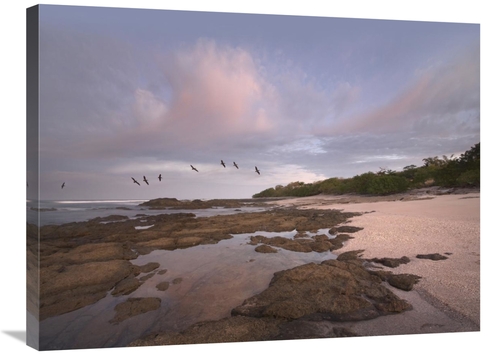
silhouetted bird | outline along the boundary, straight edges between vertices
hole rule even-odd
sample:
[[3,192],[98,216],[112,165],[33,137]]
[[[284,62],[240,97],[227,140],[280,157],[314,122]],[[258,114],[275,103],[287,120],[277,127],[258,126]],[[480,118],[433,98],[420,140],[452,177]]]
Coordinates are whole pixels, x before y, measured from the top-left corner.
[[225,162],[224,164],[223,160],[221,160],[221,165],[223,165],[224,169],[226,167]]
[[139,184],[133,177],[131,177],[134,183],[135,183],[140,186],[140,182]]
[[191,165],[190,165],[193,171],[194,169],[197,173],[199,171],[194,167]]
[[259,169],[255,166],[255,170],[260,176],[260,172]]
[[144,175],[143,177],[143,181],[146,182],[147,185],[149,185],[148,181]]
[[161,182],[162,177],[161,174],[158,176],[159,181]]
[[234,162],[233,161],[233,165],[238,169],[239,169],[238,165]]
[[63,187],[64,189],[65,183],[64,181],[61,187],[61,190]]

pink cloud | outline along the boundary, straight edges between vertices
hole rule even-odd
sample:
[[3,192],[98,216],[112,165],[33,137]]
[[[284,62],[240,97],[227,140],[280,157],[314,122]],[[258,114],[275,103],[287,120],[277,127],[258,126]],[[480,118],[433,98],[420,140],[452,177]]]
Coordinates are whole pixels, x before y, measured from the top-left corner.
[[422,70],[417,73],[413,82],[409,83],[406,90],[394,96],[392,100],[373,109],[359,114],[345,117],[329,129],[328,133],[345,133],[387,131],[393,131],[410,127],[422,120],[431,119],[438,120],[471,110],[479,110],[479,60],[470,51],[455,58],[451,61]]
[[265,106],[267,98],[265,92],[268,85],[258,72],[256,65],[251,55],[243,49],[217,45],[214,41],[206,40],[199,40],[194,47],[184,49],[171,54],[166,60],[165,69],[165,74],[173,93],[169,111],[165,117],[165,128],[184,133],[197,140],[203,140],[210,130],[211,139],[229,134],[236,134],[257,132],[269,130],[272,126],[268,118]]

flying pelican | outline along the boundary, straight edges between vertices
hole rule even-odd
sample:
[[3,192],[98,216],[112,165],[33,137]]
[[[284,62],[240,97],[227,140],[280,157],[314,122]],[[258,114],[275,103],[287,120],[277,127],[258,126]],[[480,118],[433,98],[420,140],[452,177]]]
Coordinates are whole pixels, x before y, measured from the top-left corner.
[[255,166],[255,170],[260,176],[260,172],[259,169]]
[[193,171],[194,169],[197,173],[199,171],[194,167],[191,165],[190,165]]
[[62,189],[63,189],[65,185],[65,182],[64,181],[62,185],[61,188]]
[[159,181],[161,182],[162,177],[161,174],[158,176]]
[[223,165],[224,169],[226,167],[225,162],[224,164],[223,160],[221,160],[221,165]]
[[139,183],[132,177],[133,182],[140,186],[140,183]]
[[143,181],[146,182],[147,185],[149,185],[148,181],[144,175],[143,177]]
[[239,169],[238,165],[234,162],[233,161],[233,165],[238,169]]

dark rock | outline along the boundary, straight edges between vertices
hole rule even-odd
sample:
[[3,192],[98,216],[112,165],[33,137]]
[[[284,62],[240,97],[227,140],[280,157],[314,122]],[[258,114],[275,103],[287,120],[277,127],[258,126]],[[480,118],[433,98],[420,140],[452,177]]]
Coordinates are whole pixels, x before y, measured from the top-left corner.
[[139,266],[141,272],[144,273],[148,273],[158,268],[159,268],[160,264],[156,262],[152,262],[145,264],[146,265]]
[[354,263],[329,260],[319,264],[311,263],[275,273],[269,287],[261,293],[248,299],[241,305],[233,309],[231,314],[252,317],[269,317],[291,319],[297,319],[309,315],[313,315],[317,318],[339,321],[351,321],[374,318],[384,314],[404,311],[412,307],[405,301],[400,299],[374,279],[362,266]]
[[124,244],[115,242],[113,243],[94,243],[77,246],[66,252],[58,252],[48,256],[41,261],[41,267],[57,264],[71,265],[78,264],[82,264],[90,262],[96,262],[114,260],[129,260],[137,258],[137,254],[131,250]]
[[141,277],[139,280],[139,281],[144,282],[149,279],[153,277],[156,274],[154,273],[150,273],[146,275]]
[[333,250],[340,249],[345,241],[352,238],[346,234],[340,234],[334,238],[329,238],[325,235],[319,235],[311,238],[301,237],[295,237],[291,239],[279,236],[270,238],[259,235],[251,237],[249,244],[254,245],[263,244],[296,252],[325,252]]
[[165,281],[160,283],[155,287],[160,291],[166,291],[169,287],[169,282]]
[[340,233],[354,233],[363,229],[364,228],[352,226],[340,226],[338,227],[330,228],[329,233],[332,234],[332,235]]
[[321,242],[328,241],[329,239],[329,238],[326,234],[322,234],[320,235],[316,235],[312,237],[313,240],[317,242]]
[[102,217],[97,217],[90,220],[89,222],[97,223],[106,222],[112,222],[128,220],[129,219],[127,216],[119,215],[108,215],[110,216]]
[[309,238],[309,235],[304,231],[300,231],[302,232],[298,232],[294,235],[294,239],[301,238]]
[[192,247],[198,245],[202,243],[204,239],[202,236],[185,236],[187,237],[178,238],[176,244],[176,248],[182,249]]
[[338,255],[336,260],[339,261],[355,260],[359,258],[362,254],[364,251],[365,250],[352,250],[354,251],[350,251],[342,253]]
[[345,242],[350,239],[352,239],[354,238],[347,234],[338,234],[335,238],[329,239],[329,241],[331,245],[331,249],[329,250],[336,250],[342,248]]
[[310,240],[304,243],[302,239],[290,239],[283,237],[278,236],[270,238],[262,236],[252,236],[251,239],[250,244],[255,245],[259,243],[262,243],[269,246],[281,248],[292,251],[299,252],[310,252],[313,250],[310,246]]
[[405,256],[401,257],[403,258],[389,258],[383,257],[385,258],[379,258],[367,259],[367,261],[372,262],[379,263],[385,266],[393,268],[397,267],[402,264],[406,264],[410,262],[409,258]]
[[91,262],[83,264],[65,266],[65,272],[59,272],[61,266],[57,265],[40,268],[40,320],[53,316],[63,314],[83,307],[92,304],[105,297],[108,291],[112,290],[119,282],[131,275],[133,271],[133,267],[130,262],[122,260],[113,260],[115,261],[97,262]]
[[136,290],[141,284],[141,282],[136,278],[132,276],[130,276],[125,279],[119,282],[115,287],[111,293],[114,296],[128,295],[129,294]]
[[405,291],[409,291],[413,289],[413,287],[421,278],[420,276],[409,274],[392,274],[394,275],[389,275],[387,279],[388,283],[392,286]]
[[280,334],[273,339],[276,340],[283,340],[306,339],[328,338],[345,337],[351,337],[357,334],[345,328],[332,327],[332,323],[329,322],[298,320],[283,323],[280,327]]
[[116,305],[115,310],[115,317],[109,322],[113,324],[117,324],[129,318],[151,311],[155,310],[159,308],[161,303],[161,298],[151,298],[129,298],[124,302]]
[[444,260],[449,258],[438,253],[434,253],[432,254],[420,254],[416,255],[416,258],[423,259],[427,259],[435,261],[440,260]]
[[326,252],[331,250],[332,249],[332,245],[330,242],[326,241],[313,241],[315,242],[311,242],[308,244],[312,251],[321,253],[322,252]]
[[278,250],[268,245],[263,244],[265,245],[260,245],[255,248],[256,253],[257,252],[264,253],[277,253],[278,251]]
[[236,316],[224,318],[216,321],[208,321],[196,323],[180,333],[171,333],[155,334],[133,342],[129,346],[173,345],[182,344],[197,344],[210,343],[233,342],[261,341],[270,340],[278,336],[280,331],[279,326],[284,320],[268,318],[254,318],[248,317]]

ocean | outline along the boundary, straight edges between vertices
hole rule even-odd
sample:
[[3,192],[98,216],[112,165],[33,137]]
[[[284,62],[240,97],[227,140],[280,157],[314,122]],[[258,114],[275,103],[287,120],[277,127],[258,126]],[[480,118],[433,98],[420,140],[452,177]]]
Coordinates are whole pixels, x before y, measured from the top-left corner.
[[171,209],[157,210],[142,206],[140,204],[149,200],[117,200],[41,200],[38,206],[37,201],[31,200],[27,200],[27,222],[33,224],[41,226],[46,225],[58,225],[73,222],[83,222],[98,217],[106,217],[112,215],[120,215],[135,219],[138,214],[154,215],[172,213],[193,213],[198,217],[205,217],[224,214],[230,214],[246,212],[253,212],[264,211],[266,208],[258,207],[226,208],[215,208],[187,210]]

